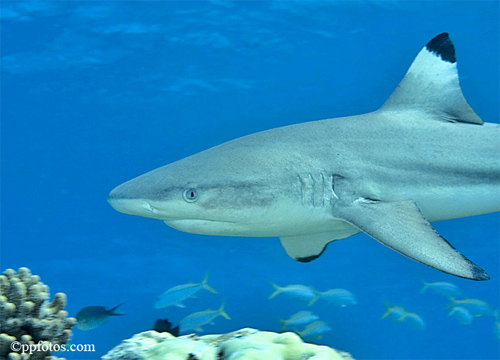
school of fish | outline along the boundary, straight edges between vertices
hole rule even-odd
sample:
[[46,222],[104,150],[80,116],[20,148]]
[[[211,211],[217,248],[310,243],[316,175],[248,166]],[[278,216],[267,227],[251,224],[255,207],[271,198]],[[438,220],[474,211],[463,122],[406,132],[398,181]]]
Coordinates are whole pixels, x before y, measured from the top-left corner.
[[[447,282],[424,282],[419,292],[427,297],[438,295],[449,303],[443,307],[444,312],[459,324],[464,325],[472,325],[478,317],[493,318],[494,322],[493,332],[496,339],[500,342],[500,311],[481,299],[464,296],[462,290],[455,284]],[[271,281],[274,290],[268,298],[273,299],[280,295],[284,295],[292,299],[307,303],[308,308],[318,302],[323,302],[330,306],[342,308],[359,304],[357,298],[351,291],[340,288],[335,288],[319,291],[311,286],[300,284],[280,286]],[[293,331],[307,341],[319,341],[325,333],[331,331],[332,327],[313,312],[308,310],[300,310],[290,315],[288,319],[278,319],[280,324],[279,332],[288,331]],[[153,307],[158,310],[173,306],[185,308],[185,303],[203,289],[217,295],[216,290],[208,284],[208,272],[200,283],[189,283],[172,286],[156,297]],[[180,332],[184,334],[193,331],[198,333],[203,332],[205,326],[214,324],[215,319],[219,317],[232,320],[225,310],[225,303],[223,299],[219,308],[215,310],[210,309],[194,312],[186,316],[179,322]],[[76,316],[77,320],[76,328],[87,331],[95,329],[105,324],[112,316],[123,315],[114,312],[121,304],[109,310],[102,306],[89,306],[80,310]],[[424,318],[416,312],[408,311],[404,305],[385,302],[386,309],[380,319],[391,319],[398,324],[406,324],[416,330],[424,331],[427,327]],[[436,306],[436,302],[431,306]]]
[[[432,293],[442,296],[450,303],[443,309],[448,313],[448,317],[453,317],[460,325],[472,325],[477,317],[494,317],[494,336],[500,342],[499,319],[499,309],[496,309],[486,302],[480,299],[467,297],[464,296],[462,290],[455,284],[447,282],[438,282],[428,283],[424,282],[419,294]],[[423,318],[417,313],[407,311],[404,306],[386,303],[386,312],[382,315],[382,319],[391,318],[397,323],[408,323],[414,328],[418,330],[425,330],[426,324]]]

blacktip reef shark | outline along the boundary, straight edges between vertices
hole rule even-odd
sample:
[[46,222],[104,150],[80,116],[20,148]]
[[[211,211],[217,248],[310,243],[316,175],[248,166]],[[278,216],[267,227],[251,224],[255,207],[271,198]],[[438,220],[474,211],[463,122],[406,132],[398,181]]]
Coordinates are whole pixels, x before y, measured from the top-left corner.
[[399,86],[380,109],[368,114],[309,122],[262,131],[230,141],[147,173],[117,187],[107,196],[111,206],[120,212],[163,220],[170,227],[189,233],[209,235],[263,237],[279,237],[287,253],[297,261],[308,262],[319,257],[330,242],[363,232],[388,247],[414,260],[449,274],[473,280],[488,280],[486,272],[465,257],[435,231],[429,222],[478,215],[500,211],[500,125],[491,123],[484,123],[464,99],[459,83],[454,46],[446,32],[434,38],[420,51]]

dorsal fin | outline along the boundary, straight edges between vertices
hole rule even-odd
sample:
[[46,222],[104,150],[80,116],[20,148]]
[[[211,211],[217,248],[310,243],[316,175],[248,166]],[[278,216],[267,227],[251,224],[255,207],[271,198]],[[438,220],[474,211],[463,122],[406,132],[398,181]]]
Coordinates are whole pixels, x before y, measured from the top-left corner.
[[440,117],[447,121],[483,124],[483,122],[466,101],[462,93],[459,83],[454,46],[447,33],[443,33],[433,38],[418,54],[405,76],[397,88],[384,105],[381,110],[390,110],[418,108],[436,113]]

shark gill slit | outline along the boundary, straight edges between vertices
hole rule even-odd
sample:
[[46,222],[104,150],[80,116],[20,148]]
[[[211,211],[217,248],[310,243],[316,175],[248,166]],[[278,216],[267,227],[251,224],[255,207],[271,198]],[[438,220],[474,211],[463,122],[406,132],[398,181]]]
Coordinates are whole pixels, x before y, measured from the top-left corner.
[[300,186],[301,196],[302,205],[307,205],[307,196],[308,190],[307,183],[306,179],[299,174],[297,174],[297,177],[299,181]]
[[301,176],[299,173],[298,177],[301,185],[302,197],[302,204],[306,206],[312,206],[313,204],[314,197],[313,192],[313,181],[312,177],[310,173],[309,173],[305,176]]
[[303,181],[300,175],[301,174],[297,174],[297,178],[299,183],[299,188],[301,201],[302,205],[305,205],[305,186]]
[[330,200],[330,201],[334,199],[338,199],[338,197],[335,191],[335,183],[334,181],[335,177],[336,176],[332,175],[329,178],[328,190],[329,189],[331,189],[331,193],[332,197],[328,199]]
[[324,178],[322,173],[318,173],[320,174],[315,178],[318,180],[314,180],[313,203],[313,207],[317,208],[319,207],[320,208],[324,206]]
[[316,173],[318,174],[308,173],[304,175],[297,174],[297,178],[299,181],[299,188],[302,205],[315,208],[323,208],[328,205],[333,198],[338,198],[334,191],[334,175],[329,176],[322,172]]

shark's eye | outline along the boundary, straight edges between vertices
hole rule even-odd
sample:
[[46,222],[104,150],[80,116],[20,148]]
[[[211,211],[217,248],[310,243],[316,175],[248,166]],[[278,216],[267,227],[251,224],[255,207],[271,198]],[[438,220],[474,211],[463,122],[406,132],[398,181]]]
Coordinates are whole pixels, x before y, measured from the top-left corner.
[[198,193],[195,189],[191,188],[187,188],[189,189],[184,190],[183,195],[184,200],[185,200],[188,202],[195,202],[198,198]]

